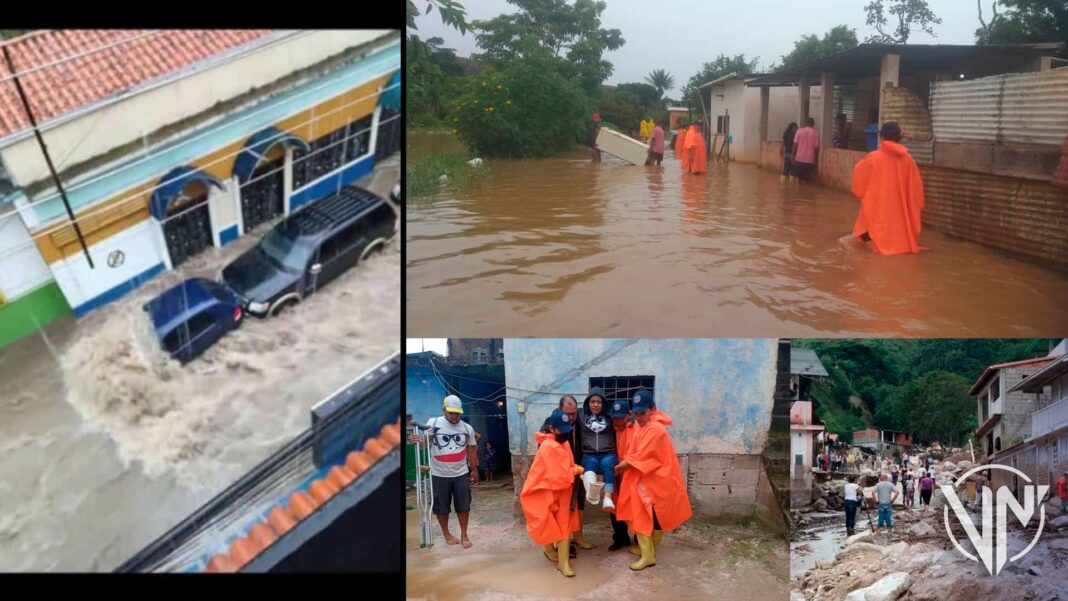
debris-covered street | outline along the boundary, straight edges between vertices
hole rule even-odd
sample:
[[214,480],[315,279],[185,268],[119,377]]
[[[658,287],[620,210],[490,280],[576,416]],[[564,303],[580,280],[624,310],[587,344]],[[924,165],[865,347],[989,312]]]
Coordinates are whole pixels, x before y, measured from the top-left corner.
[[[434,523],[435,543],[431,549],[419,549],[419,519],[413,492],[407,495],[407,599],[434,601],[517,601],[550,598],[589,600],[650,598],[695,601],[712,597],[727,599],[773,599],[786,597],[789,577],[788,548],[783,538],[763,529],[755,521],[740,525],[715,524],[693,520],[666,536],[657,550],[657,566],[635,573],[627,567],[635,557],[625,550],[607,551],[612,538],[608,518],[599,508],[589,507],[583,513],[584,533],[595,549],[578,551],[578,557],[570,562],[577,576],[564,579],[542,555],[540,548],[531,543],[522,523],[513,522],[514,491],[510,480],[482,484],[474,489],[469,531],[473,548],[445,544],[438,526]],[[452,518],[453,534],[457,533],[456,516]]]
[[[68,317],[0,352],[0,378],[5,390],[0,408],[0,520],[0,571],[100,571],[114,568],[309,425],[309,407],[398,349],[400,238],[288,312],[267,320],[251,318],[185,367],[163,355],[141,306],[157,293],[190,276],[216,278],[222,266],[256,242],[270,226],[266,225],[224,247],[209,249],[131,293],[77,321]],[[357,184],[386,197],[399,176],[400,157],[395,154]]]
[[[981,563],[969,560],[954,548],[945,531],[944,513],[945,501],[941,491],[936,488],[929,511],[902,507],[900,497],[894,507],[892,531],[871,531],[868,514],[875,520],[875,508],[858,510],[856,534],[846,538],[844,512],[814,509],[792,511],[791,570],[791,595],[794,601],[866,601],[899,599],[913,601],[954,601],[1035,599],[1048,601],[1068,599],[1068,516],[1061,516],[1056,504],[1046,502],[1046,526],[1037,545],[1018,562],[1008,563],[998,576],[990,576]],[[949,484],[966,469],[959,463],[941,461],[933,464],[939,484]],[[1034,536],[1037,520],[1025,531],[1012,529],[1010,516],[1010,555],[1024,549]],[[813,493],[832,505],[841,504],[830,491],[841,490],[845,474],[840,478],[830,480]],[[962,527],[953,520],[954,533],[965,549],[974,552]],[[970,513],[977,524],[981,518],[977,508]]]

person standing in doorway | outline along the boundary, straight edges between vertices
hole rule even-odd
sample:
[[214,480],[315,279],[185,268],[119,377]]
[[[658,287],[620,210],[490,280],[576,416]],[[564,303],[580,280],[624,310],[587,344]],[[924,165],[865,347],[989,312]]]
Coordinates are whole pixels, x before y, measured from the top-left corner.
[[597,145],[597,139],[601,125],[601,116],[596,112],[592,114],[590,121],[587,123],[586,140],[586,144],[591,150],[591,161],[597,163],[601,163],[601,152]]
[[852,179],[852,192],[861,202],[861,207],[853,228],[853,235],[858,241],[871,242],[873,250],[882,255],[891,255],[920,252],[918,237],[921,230],[921,213],[924,207],[924,193],[922,181],[918,167],[905,146],[900,143],[902,133],[899,124],[891,121],[883,124],[880,133],[882,141],[879,149],[870,153],[855,166]]
[[[426,424],[431,434],[432,445],[430,451],[430,471],[433,478],[433,502],[432,511],[436,515],[445,540],[449,545],[462,544],[463,548],[470,548],[472,544],[467,533],[471,503],[471,480],[477,481],[478,473],[477,448],[475,433],[470,424],[462,421],[463,408],[460,398],[453,394],[444,398],[443,409],[444,416],[433,418]],[[460,540],[451,534],[449,527],[450,506],[456,511],[461,533]],[[409,437],[409,441],[425,447],[425,441],[421,436],[414,434]]]
[[795,135],[793,152],[794,170],[799,180],[806,183],[811,182],[815,172],[820,144],[820,134],[816,131],[814,118],[809,117],[805,119],[805,126],[798,130]]
[[483,462],[485,473],[485,478],[488,482],[493,480],[493,474],[496,463],[496,452],[491,442],[488,441],[484,443],[484,455]]
[[780,177],[780,183],[786,183],[790,177],[795,177],[793,166],[793,154],[794,140],[798,127],[797,122],[790,122],[783,134],[782,144],[780,148],[780,153],[783,158],[783,162],[782,173]]
[[888,476],[885,472],[880,475],[880,481],[875,487],[872,493],[872,500],[876,503],[878,516],[878,527],[892,528],[892,505],[898,495],[896,488],[889,480]]
[[661,165],[663,158],[665,147],[663,124],[663,119],[658,119],[654,121],[654,126],[651,130],[649,144],[648,156],[645,165]]
[[856,484],[856,477],[852,475],[848,475],[846,483],[843,488],[843,505],[846,517],[847,536],[851,536],[855,533],[856,515],[861,494],[859,485]]

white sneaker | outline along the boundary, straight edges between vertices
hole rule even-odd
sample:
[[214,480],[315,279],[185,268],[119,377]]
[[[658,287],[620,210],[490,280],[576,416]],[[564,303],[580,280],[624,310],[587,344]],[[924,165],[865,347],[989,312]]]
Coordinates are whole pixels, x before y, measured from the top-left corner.
[[610,494],[606,494],[604,497],[604,504],[603,508],[607,511],[616,509]]

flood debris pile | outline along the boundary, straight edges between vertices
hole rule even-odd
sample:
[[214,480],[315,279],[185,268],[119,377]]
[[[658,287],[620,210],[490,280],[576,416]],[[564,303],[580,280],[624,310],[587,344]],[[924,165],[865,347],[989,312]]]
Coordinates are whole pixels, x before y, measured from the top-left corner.
[[[894,506],[893,529],[873,532],[864,509],[858,511],[856,534],[844,539],[833,561],[817,561],[814,567],[793,581],[790,601],[934,601],[1015,600],[1068,601],[1068,515],[1047,519],[1040,541],[1029,553],[1015,562],[1007,563],[999,575],[991,577],[982,564],[968,559],[954,548],[945,530],[944,517],[945,496],[936,488],[929,511]],[[814,507],[791,511],[795,541],[813,537],[813,531],[834,528],[844,529],[843,513],[815,512]],[[948,450],[942,455],[947,459],[932,464],[938,484],[952,484],[973,466],[967,453],[961,454]],[[1010,519],[1010,538],[1025,545],[1034,537],[1037,521],[1022,529]],[[971,547],[962,527],[953,520],[952,528],[956,537],[966,548]],[[837,486],[839,491],[844,480],[830,480],[820,486],[820,490]],[[837,496],[828,492],[820,497],[830,507],[837,502]],[[1060,513],[1049,503],[1045,503],[1047,516]],[[803,551],[803,547],[794,547],[794,552]]]

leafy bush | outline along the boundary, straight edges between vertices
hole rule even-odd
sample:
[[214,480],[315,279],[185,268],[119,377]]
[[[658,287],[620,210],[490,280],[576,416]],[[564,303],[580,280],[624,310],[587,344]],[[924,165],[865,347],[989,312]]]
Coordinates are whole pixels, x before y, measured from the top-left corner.
[[546,57],[534,56],[496,72],[465,78],[466,90],[452,106],[452,125],[457,128],[459,137],[477,156],[524,158],[546,156],[568,149],[583,141],[586,122],[592,112],[592,104],[578,84],[563,78]]

